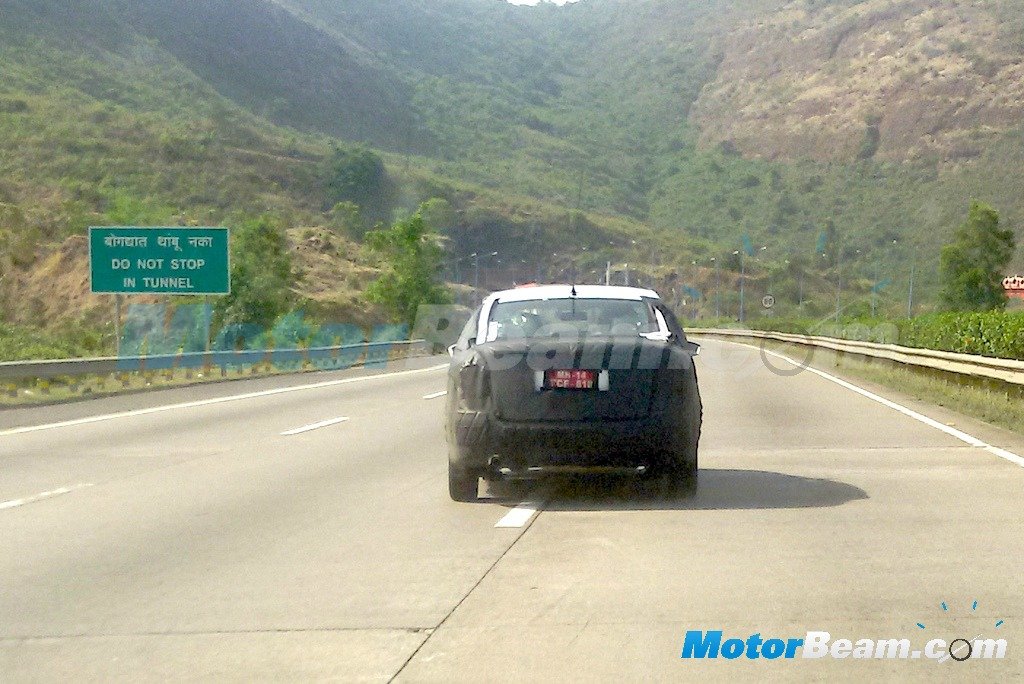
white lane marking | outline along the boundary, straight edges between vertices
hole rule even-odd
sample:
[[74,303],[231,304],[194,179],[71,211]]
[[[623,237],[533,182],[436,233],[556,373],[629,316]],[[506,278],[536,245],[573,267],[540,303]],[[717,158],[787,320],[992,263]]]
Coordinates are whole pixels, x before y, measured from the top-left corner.
[[986,445],[984,448],[995,455],[1021,466],[1024,467],[1024,458],[1014,453],[992,445]]
[[538,504],[525,502],[512,509],[495,524],[494,528],[521,528],[537,513]]
[[280,433],[281,436],[290,436],[345,422],[350,419],[347,417],[337,417],[339,418],[330,419],[307,425]]
[[437,392],[430,394],[424,395],[423,398],[425,400],[429,400],[438,398],[446,396],[448,392],[447,390],[443,391]]
[[[904,406],[884,398],[869,391],[818,369],[807,366],[802,366],[808,371],[876,402],[893,409],[909,417],[945,433],[972,446],[980,448],[1012,463],[1024,467],[1024,457],[1004,449],[989,444],[971,435],[935,420]],[[763,348],[764,352],[800,367],[800,363],[782,354]],[[753,349],[762,350],[752,345],[742,344]]]
[[390,378],[436,371],[449,368],[448,363],[423,369],[402,371],[295,386],[209,399],[95,416],[53,423],[9,429],[0,432],[1,437],[59,428],[76,426],[122,418],[146,415],[181,409],[200,407],[294,392],[335,386],[384,378]]
[[44,492],[31,496],[4,502],[0,502],[0,510],[8,509],[18,507],[50,498],[70,493],[77,490],[94,486],[94,483],[81,483]]

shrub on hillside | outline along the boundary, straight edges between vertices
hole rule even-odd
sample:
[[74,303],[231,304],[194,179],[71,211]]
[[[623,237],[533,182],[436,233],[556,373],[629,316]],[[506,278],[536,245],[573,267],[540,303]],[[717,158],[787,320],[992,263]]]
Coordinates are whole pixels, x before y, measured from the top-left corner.
[[993,312],[975,313],[946,313],[927,315],[904,321],[900,323],[900,343],[909,346],[1003,358],[1024,359],[1024,313]]
[[1024,312],[991,311],[974,313],[964,312],[950,312],[930,314],[894,322],[874,319],[845,319],[838,323],[833,321],[819,322],[803,319],[782,319],[762,318],[750,322],[749,328],[786,333],[807,334],[861,341],[898,344],[911,347],[1003,358],[1024,360]]

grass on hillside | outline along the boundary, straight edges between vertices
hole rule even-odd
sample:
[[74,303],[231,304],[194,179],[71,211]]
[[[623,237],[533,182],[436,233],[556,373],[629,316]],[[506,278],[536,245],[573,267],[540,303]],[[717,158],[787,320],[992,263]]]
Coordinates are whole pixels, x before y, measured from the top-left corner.
[[84,326],[66,325],[53,331],[49,331],[33,327],[0,323],[0,361],[39,360],[103,356],[114,355],[114,336],[110,332]]
[[[74,402],[106,396],[130,394],[203,384],[309,373],[328,372],[332,368],[320,368],[310,363],[275,365],[267,361],[252,365],[204,368],[183,368],[72,377],[40,378],[18,381],[0,380],[0,409],[21,406],[33,406]],[[422,350],[411,352],[405,347],[392,349],[388,363],[408,358],[409,354],[418,355]],[[365,362],[365,358],[351,364],[347,368],[361,367]]]

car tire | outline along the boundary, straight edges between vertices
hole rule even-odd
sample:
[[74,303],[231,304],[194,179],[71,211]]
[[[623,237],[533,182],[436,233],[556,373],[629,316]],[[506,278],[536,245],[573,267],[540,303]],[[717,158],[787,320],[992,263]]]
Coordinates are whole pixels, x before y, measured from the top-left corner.
[[687,495],[695,493],[698,482],[698,463],[697,444],[690,440],[686,447],[667,464],[667,473],[670,493],[676,495],[680,494]]
[[670,466],[666,474],[668,495],[673,496],[690,494],[696,491],[698,479],[698,476],[695,462],[689,461],[687,462],[675,463]]
[[479,476],[473,472],[468,472],[457,468],[449,463],[448,470],[448,482],[450,498],[454,501],[461,502],[474,502],[478,500]]

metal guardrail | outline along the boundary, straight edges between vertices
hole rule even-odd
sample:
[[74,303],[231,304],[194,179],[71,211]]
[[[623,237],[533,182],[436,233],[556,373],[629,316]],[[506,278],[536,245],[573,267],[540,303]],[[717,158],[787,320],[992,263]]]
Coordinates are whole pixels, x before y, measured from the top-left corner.
[[870,342],[856,341],[818,336],[748,330],[710,329],[687,329],[688,334],[713,337],[767,340],[819,348],[876,359],[884,359],[908,366],[941,371],[966,376],[1000,381],[1024,387],[1024,361],[1004,359]]
[[299,349],[235,350],[183,353],[164,355],[108,357],[35,361],[0,362],[0,380],[16,380],[90,376],[178,369],[221,368],[251,366],[266,364],[279,367],[312,365],[327,370],[351,367],[361,359],[366,364],[383,363],[391,359],[391,353],[396,347],[410,353],[417,350],[416,344],[427,349],[425,340],[373,342],[348,345]]

